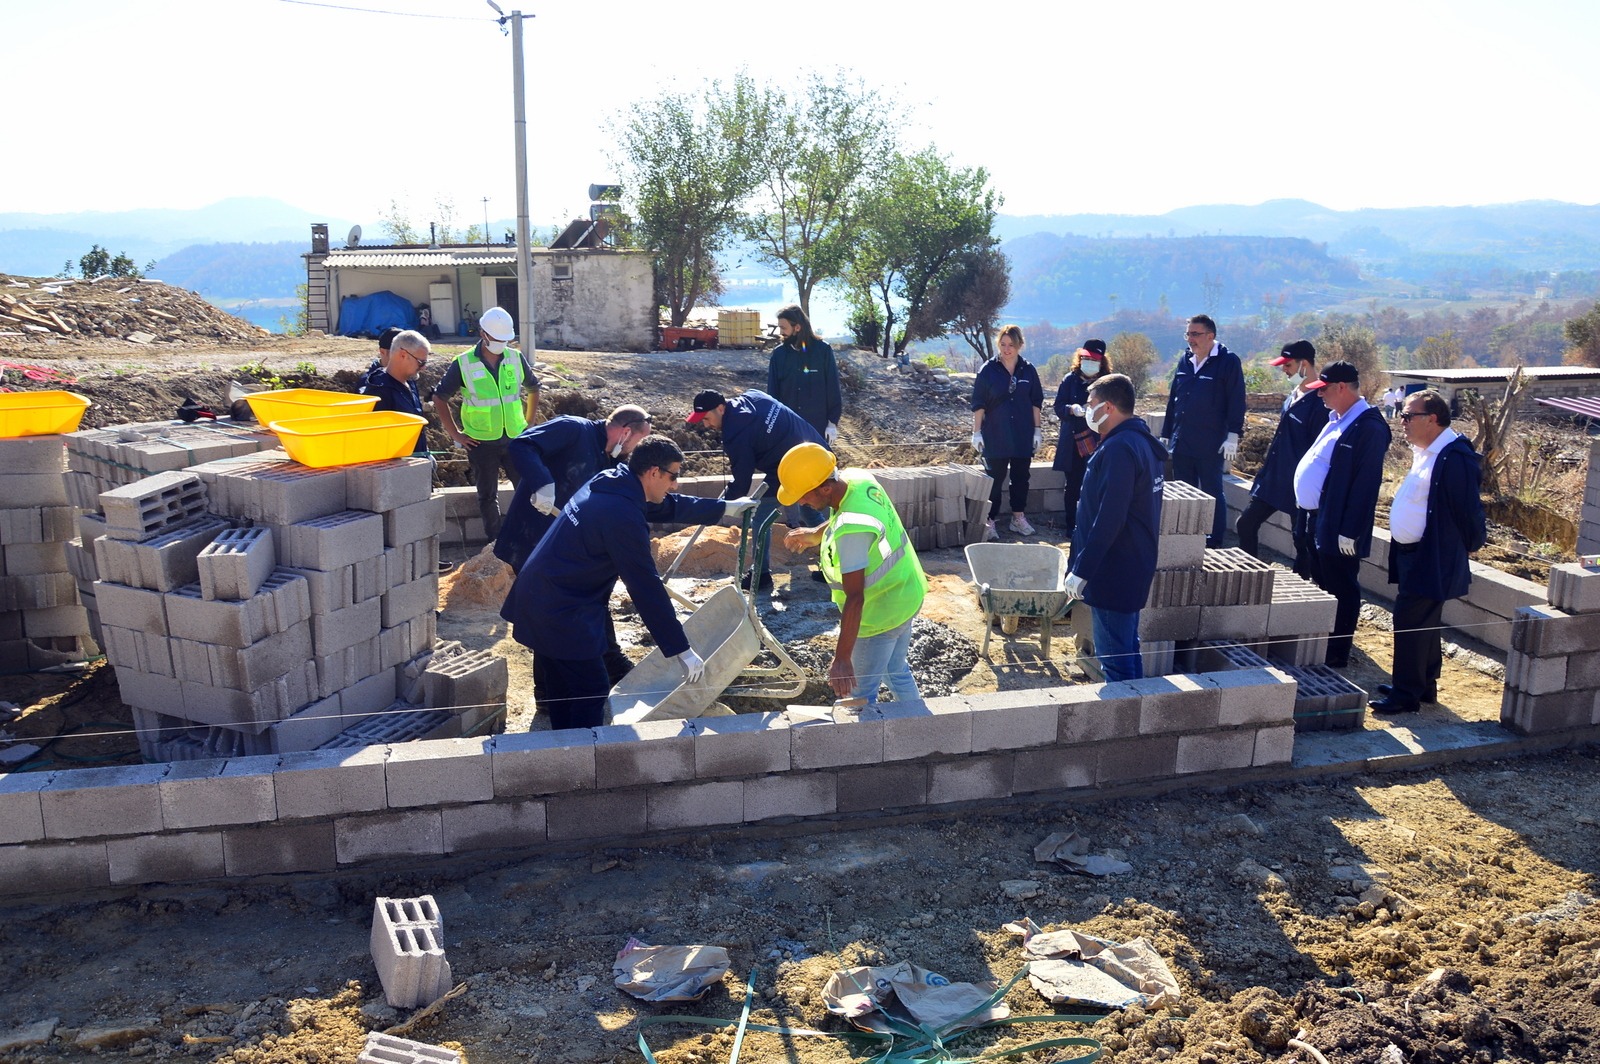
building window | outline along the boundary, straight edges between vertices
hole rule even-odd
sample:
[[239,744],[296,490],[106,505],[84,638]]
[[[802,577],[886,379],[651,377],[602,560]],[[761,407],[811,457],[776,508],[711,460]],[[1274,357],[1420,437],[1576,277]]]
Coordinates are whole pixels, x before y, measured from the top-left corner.
[[552,279],[556,282],[568,282],[572,281],[572,265],[569,263],[558,263],[552,265]]

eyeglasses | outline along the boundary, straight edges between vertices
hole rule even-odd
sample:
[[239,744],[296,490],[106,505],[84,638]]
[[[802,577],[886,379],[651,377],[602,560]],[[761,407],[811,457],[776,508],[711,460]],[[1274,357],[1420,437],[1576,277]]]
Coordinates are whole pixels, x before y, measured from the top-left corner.
[[419,369],[425,367],[428,361],[427,357],[419,357],[414,353],[408,350],[402,349],[402,352],[408,356],[418,367]]
[[1211,334],[1202,330],[1191,330],[1184,333],[1185,337],[1202,337]]
[[663,467],[657,466],[656,468],[670,479],[672,482],[677,483],[680,478],[680,471],[674,471]]
[[1413,418],[1428,417],[1434,416],[1426,412],[1402,412],[1399,416],[1402,421],[1407,422]]

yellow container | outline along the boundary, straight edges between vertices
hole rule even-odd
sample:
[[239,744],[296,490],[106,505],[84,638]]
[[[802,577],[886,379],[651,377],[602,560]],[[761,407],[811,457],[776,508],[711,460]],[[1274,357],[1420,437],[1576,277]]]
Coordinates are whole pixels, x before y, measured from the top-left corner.
[[378,461],[408,456],[414,452],[421,431],[426,424],[425,417],[394,411],[376,411],[335,414],[321,417],[297,418],[272,422],[268,426],[278,437],[291,459],[309,467],[321,468]]
[[378,401],[378,396],[362,396],[344,392],[304,388],[295,388],[248,394],[245,398],[257,420],[265,425],[282,420],[317,417],[342,413],[370,412]]
[[9,438],[70,433],[78,430],[84,412],[91,404],[91,400],[83,395],[63,390],[42,390],[18,392],[0,392],[0,438]]

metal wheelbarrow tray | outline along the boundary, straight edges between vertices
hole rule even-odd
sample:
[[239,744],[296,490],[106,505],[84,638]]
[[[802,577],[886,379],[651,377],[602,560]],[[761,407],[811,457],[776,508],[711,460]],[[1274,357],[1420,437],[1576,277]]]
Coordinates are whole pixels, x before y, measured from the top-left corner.
[[[1066,591],[1068,556],[1060,548],[1046,544],[974,543],[966,546],[965,551],[985,620],[985,634],[982,651],[986,657],[994,619],[1034,618],[1040,620],[1042,653],[1049,657],[1053,622],[1066,618],[1075,600]],[[1007,631],[1014,630],[1015,620],[1010,620]]]

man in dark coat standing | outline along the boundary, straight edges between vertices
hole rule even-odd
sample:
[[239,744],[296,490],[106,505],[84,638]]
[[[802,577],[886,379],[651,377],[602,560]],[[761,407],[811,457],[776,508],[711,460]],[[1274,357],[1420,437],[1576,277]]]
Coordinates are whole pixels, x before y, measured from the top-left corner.
[[774,351],[769,361],[767,393],[792,410],[824,436],[826,445],[831,447],[837,437],[842,411],[842,396],[836,359],[831,346],[815,335],[807,317],[798,305],[790,305],[777,312],[778,329],[783,341]]
[[1437,700],[1437,684],[1442,665],[1441,618],[1444,602],[1465,595],[1471,582],[1468,556],[1486,543],[1486,519],[1481,500],[1481,458],[1471,445],[1451,428],[1450,406],[1437,391],[1424,390],[1408,397],[1401,415],[1405,434],[1413,450],[1413,465],[1395,495],[1390,514],[1389,582],[1398,585],[1394,615],[1392,683],[1377,685],[1378,697],[1368,704],[1377,713],[1409,713]]
[[1133,416],[1135,393],[1131,380],[1123,374],[1112,374],[1093,383],[1089,390],[1085,421],[1101,438],[1088,463],[1077,511],[1066,591],[1090,607],[1095,654],[1108,682],[1143,677],[1138,631],[1140,611],[1148,598],[1156,567],[1166,452],[1142,418]]
[[1209,316],[1202,314],[1190,318],[1186,327],[1187,348],[1172,379],[1162,430],[1163,439],[1169,441],[1175,479],[1192,485],[1216,498],[1213,524],[1205,546],[1212,548],[1222,547],[1226,529],[1227,506],[1223,486],[1223,465],[1235,456],[1244,430],[1245,390],[1241,360],[1216,340],[1216,324]]
[[[1327,410],[1319,393],[1324,384],[1316,377],[1314,345],[1303,338],[1282,347],[1280,356],[1270,364],[1281,367],[1292,388],[1282,406],[1279,423],[1262,465],[1252,484],[1250,502],[1239,518],[1236,529],[1241,549],[1255,557],[1260,558],[1259,529],[1274,510],[1293,516],[1295,509],[1293,479],[1295,468],[1327,422]],[[1297,539],[1294,571],[1303,578],[1311,578],[1310,559],[1303,543]]]
[[1346,361],[1337,361],[1327,365],[1320,375],[1323,399],[1330,412],[1325,425],[1296,468],[1294,483],[1300,525],[1310,539],[1312,576],[1317,585],[1337,599],[1335,626],[1329,638],[1325,664],[1337,668],[1347,667],[1360,607],[1359,560],[1370,554],[1375,511],[1385,460],[1392,436],[1382,412],[1368,405],[1361,394],[1358,368]]
[[611,592],[619,576],[661,653],[676,660],[689,683],[701,680],[705,665],[688,640],[655,566],[646,516],[647,505],[665,508],[673,522],[713,523],[727,513],[728,503],[671,493],[681,474],[683,454],[669,438],[650,435],[634,449],[626,465],[599,473],[572,498],[523,566],[501,610],[516,640],[533,651],[535,700],[555,729],[594,727],[604,723],[606,699],[611,685],[603,655]]

